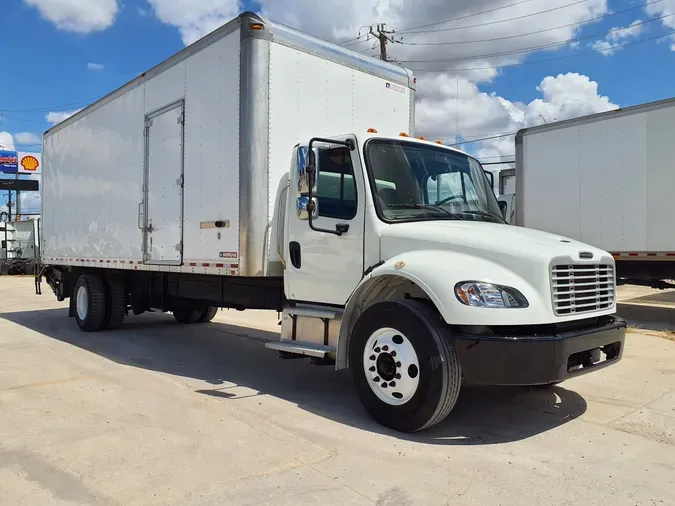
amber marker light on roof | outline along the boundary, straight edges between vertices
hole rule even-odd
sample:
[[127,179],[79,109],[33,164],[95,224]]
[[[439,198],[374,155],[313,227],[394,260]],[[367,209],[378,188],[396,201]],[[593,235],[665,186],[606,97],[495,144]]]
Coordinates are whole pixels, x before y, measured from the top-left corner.
[[366,131],[369,133],[378,133],[376,129],[372,128],[370,128]]
[[403,132],[399,134],[401,137],[408,137],[410,136],[406,133]]

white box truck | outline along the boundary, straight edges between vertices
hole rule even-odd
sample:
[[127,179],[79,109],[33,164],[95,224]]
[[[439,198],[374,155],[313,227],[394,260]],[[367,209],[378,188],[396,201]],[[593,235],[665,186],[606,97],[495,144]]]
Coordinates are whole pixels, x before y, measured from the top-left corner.
[[675,98],[521,130],[516,137],[516,224],[565,236],[594,245],[612,254],[616,261],[618,283],[638,284],[660,288],[675,287],[670,281],[675,279],[675,233],[671,232],[669,220],[675,213],[675,199],[671,196],[675,184],[675,167],[672,136],[675,129]]
[[[441,144],[413,138],[415,80],[410,71],[305,35],[248,12],[45,133],[44,139],[43,200],[43,263],[41,273],[60,300],[70,299],[70,314],[84,332],[118,328],[128,312],[166,311],[183,325],[211,321],[218,308],[275,310],[282,314],[280,340],[266,344],[285,358],[309,357],[313,362],[352,370],[358,394],[368,413],[383,425],[402,431],[418,431],[445,419],[455,404],[462,384],[548,385],[616,363],[623,353],[625,322],[615,317],[613,258],[603,251],[554,235],[506,226],[483,168],[474,158]],[[588,296],[580,297],[576,283],[583,280]]]
[[39,257],[38,246],[39,220],[30,220],[28,221],[22,221],[0,222],[0,274],[26,274],[33,275],[36,262]]

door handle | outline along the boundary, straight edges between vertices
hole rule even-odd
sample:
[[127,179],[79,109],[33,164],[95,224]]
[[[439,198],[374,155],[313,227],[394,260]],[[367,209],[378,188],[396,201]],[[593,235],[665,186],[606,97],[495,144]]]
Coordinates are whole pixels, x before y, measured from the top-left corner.
[[301,252],[300,243],[294,241],[289,244],[289,254],[292,265],[297,269],[301,269]]
[[140,202],[138,208],[138,222],[137,224],[139,229],[143,230],[144,229],[141,216],[142,216],[142,212],[143,202]]

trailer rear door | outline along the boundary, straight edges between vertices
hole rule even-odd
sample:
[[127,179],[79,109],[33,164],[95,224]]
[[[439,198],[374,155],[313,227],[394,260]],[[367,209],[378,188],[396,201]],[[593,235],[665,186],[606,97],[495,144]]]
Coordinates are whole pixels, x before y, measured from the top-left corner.
[[145,211],[144,258],[145,264],[164,265],[182,265],[183,220],[184,120],[184,102],[180,101],[146,116]]

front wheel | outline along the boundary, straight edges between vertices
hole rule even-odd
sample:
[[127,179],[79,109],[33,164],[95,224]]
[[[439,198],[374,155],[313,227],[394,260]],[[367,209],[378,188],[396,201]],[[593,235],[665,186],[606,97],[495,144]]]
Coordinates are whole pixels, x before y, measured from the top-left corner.
[[371,417],[384,426],[403,432],[414,432],[428,428],[442,421],[447,417],[457,401],[461,384],[461,368],[449,331],[436,312],[420,302],[407,300],[381,302],[373,305],[361,315],[356,323],[350,345],[350,365],[361,402]]

